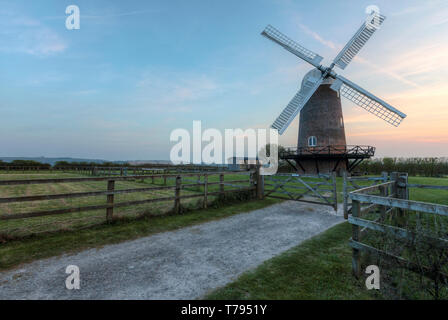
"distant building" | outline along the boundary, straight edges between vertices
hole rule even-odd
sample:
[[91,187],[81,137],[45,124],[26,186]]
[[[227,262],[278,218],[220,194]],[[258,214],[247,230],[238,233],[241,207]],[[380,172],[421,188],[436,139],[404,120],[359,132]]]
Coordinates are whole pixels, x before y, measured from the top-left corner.
[[256,166],[259,162],[258,157],[255,158],[251,157],[237,157],[233,156],[235,157],[228,158],[228,169],[232,171],[246,170],[247,169],[251,168],[251,166]]

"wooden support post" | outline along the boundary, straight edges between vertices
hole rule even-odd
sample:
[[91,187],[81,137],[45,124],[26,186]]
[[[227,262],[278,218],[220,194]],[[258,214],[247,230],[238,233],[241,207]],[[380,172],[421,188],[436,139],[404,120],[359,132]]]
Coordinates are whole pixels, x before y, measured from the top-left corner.
[[181,209],[180,200],[181,182],[182,184],[181,177],[182,176],[177,176],[176,179],[175,196],[174,211],[176,214],[180,214]]
[[[408,174],[406,173],[398,173],[397,184],[397,198],[405,200],[409,200],[409,191],[407,186],[408,184]],[[401,218],[405,215],[406,211],[405,209],[398,209],[398,214]]]
[[224,174],[220,174],[220,194],[221,196],[224,195]]
[[398,173],[396,172],[392,172],[390,176],[392,182],[393,181],[394,183],[391,187],[391,193],[393,198],[397,198],[398,196],[398,192],[397,188],[398,182]]
[[[112,206],[108,208],[106,210],[106,218],[108,222],[111,222],[113,219],[113,210],[114,198],[114,194],[109,194],[111,195],[107,195],[107,204]],[[115,181],[113,180],[109,180],[108,183],[108,191],[114,191]]]
[[342,173],[343,177],[343,207],[344,219],[348,219],[348,197],[349,199],[348,192],[348,174],[346,170],[345,169]]
[[154,183],[154,176],[151,176],[151,179],[153,185]]
[[[360,250],[358,249],[353,248],[352,257],[352,269],[353,273],[357,278],[359,277],[361,273],[360,262]],[[360,202],[356,200],[352,200],[352,216],[356,218],[360,216]],[[352,227],[352,239],[355,241],[359,241],[359,226],[353,224]]]
[[164,185],[168,184],[167,183],[167,177],[166,176],[162,177],[164,178]]
[[120,169],[120,176],[123,176],[124,174],[124,170],[122,166]]
[[337,198],[337,188],[336,177],[336,173],[337,172],[333,171],[331,177],[332,184],[333,188],[333,199],[334,203],[333,207],[336,212],[337,212],[337,205],[338,207]]
[[259,200],[263,200],[264,198],[264,177],[260,172],[261,166],[258,165],[256,168],[255,178],[256,186],[256,199]]
[[204,193],[203,208],[206,209],[208,204],[207,194],[208,192],[208,176],[206,173],[204,176]]
[[397,187],[397,191],[398,195],[397,198],[407,200],[409,200],[409,190],[407,186],[408,184],[408,173],[400,173],[399,172],[397,182],[398,180]]
[[381,174],[383,184],[384,183],[388,181],[388,172],[383,171]]

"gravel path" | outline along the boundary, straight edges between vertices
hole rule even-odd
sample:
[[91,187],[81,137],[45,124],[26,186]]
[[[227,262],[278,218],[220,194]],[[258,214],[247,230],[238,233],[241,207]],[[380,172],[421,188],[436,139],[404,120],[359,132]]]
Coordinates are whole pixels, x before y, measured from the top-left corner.
[[[343,221],[342,213],[335,214],[331,207],[313,205],[290,201],[286,201],[269,207],[198,225],[122,243],[84,251],[74,255],[67,255],[33,262],[11,271],[0,273],[0,299],[191,299],[200,298],[208,292],[235,279],[246,270],[250,269],[313,236]],[[80,290],[68,290],[65,286],[66,275],[65,270],[68,265],[78,265],[80,270],[81,286]]]

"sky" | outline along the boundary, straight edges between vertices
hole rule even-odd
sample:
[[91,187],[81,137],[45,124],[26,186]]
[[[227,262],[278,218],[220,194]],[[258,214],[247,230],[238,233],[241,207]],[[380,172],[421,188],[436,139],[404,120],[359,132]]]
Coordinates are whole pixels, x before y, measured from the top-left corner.
[[[328,65],[365,20],[367,6],[376,4],[387,19],[346,70],[334,70],[408,115],[399,127],[393,127],[346,100],[342,99],[347,143],[377,146],[376,156],[413,157],[448,156],[448,0],[393,1],[335,0],[328,1],[280,0],[181,0],[150,1],[92,0],[0,1],[0,156],[16,156],[77,157],[116,160],[154,159],[167,161],[171,149],[170,134],[176,127],[192,131],[193,120],[202,120],[202,128],[268,128],[295,94],[303,77],[313,67],[260,35],[267,23],[272,25],[305,47],[324,57],[323,64]],[[80,30],[66,30],[66,8],[76,4],[80,10]],[[297,145],[298,117],[280,138],[280,144],[287,146]]]

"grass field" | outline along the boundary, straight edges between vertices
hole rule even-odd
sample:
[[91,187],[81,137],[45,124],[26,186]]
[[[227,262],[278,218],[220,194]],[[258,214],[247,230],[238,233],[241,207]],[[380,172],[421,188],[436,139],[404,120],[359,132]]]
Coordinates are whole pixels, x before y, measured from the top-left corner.
[[[267,261],[260,267],[245,274],[233,283],[210,294],[207,298],[214,299],[375,299],[382,298],[381,294],[365,290],[363,280],[356,281],[351,274],[351,250],[347,244],[351,234],[351,226],[347,223],[343,223],[271,260]],[[278,202],[281,200],[268,199],[261,201],[249,201],[229,203],[203,210],[190,210],[186,215],[161,215],[172,208],[173,203],[151,204],[120,209],[115,212],[119,217],[141,217],[133,220],[119,220],[111,224],[104,224],[105,211],[66,215],[62,217],[49,217],[33,224],[20,226],[25,233],[31,230],[39,230],[41,224],[58,229],[65,225],[63,232],[36,235],[0,244],[0,269],[7,269],[33,260],[137,238],[159,232],[167,231],[264,207]],[[105,182],[90,182],[86,184],[37,185],[21,186],[16,190],[0,187],[0,197],[19,196],[34,194],[77,192],[92,190],[106,190]],[[100,199],[74,199],[65,203],[60,200],[52,206],[45,202],[29,207],[6,205],[0,206],[0,214],[11,214],[28,210],[38,210],[57,207],[105,202],[105,196]],[[439,190],[410,189],[410,199],[448,205],[448,191]],[[448,178],[409,177],[409,183],[437,185],[448,185]],[[52,178],[54,174],[24,174],[15,173],[10,175],[0,174],[1,180],[39,178]],[[145,187],[152,185],[149,179],[144,182],[136,181],[116,182],[117,189]],[[337,177],[337,183],[339,198],[342,190],[342,179]],[[77,176],[69,173],[58,173],[58,177],[72,177]],[[132,194],[137,200],[152,194]],[[92,226],[94,215],[98,215],[97,225]],[[237,176],[225,176],[230,180],[242,178]],[[84,218],[90,222],[84,226],[80,221]],[[12,228],[1,223],[0,228]],[[35,219],[22,219],[15,222],[25,221]],[[130,198],[124,198],[116,201],[126,201]],[[187,190],[184,192],[197,192],[197,190]],[[155,181],[155,185],[160,185],[161,181]],[[216,177],[208,181],[218,181]],[[87,201],[80,204],[80,200]]]
[[[357,299],[382,299],[386,297],[380,292],[366,290],[364,285],[365,277],[357,280],[352,276],[351,263],[352,251],[348,244],[348,240],[351,236],[351,225],[346,222],[337,226],[266,262],[257,268],[244,274],[232,283],[209,294],[206,299]],[[411,188],[410,193],[411,200],[422,201],[448,205],[448,190],[428,190]],[[448,178],[409,177],[409,183],[448,186]],[[410,296],[414,298],[429,298],[424,293],[411,291]],[[341,188],[341,182],[338,178],[338,188]]]
[[269,206],[279,202],[279,200],[273,199],[264,199],[266,200],[239,201],[216,207],[191,211],[186,214],[176,215],[144,216],[138,219],[128,221],[126,220],[119,220],[109,224],[102,224],[85,229],[73,231],[67,231],[50,234],[42,234],[0,244],[0,270],[5,270],[26,262],[49,257],[65,253],[72,253],[87,249],[134,239],[161,232],[173,230],[213,220],[225,218],[239,213],[251,211]]
[[356,280],[351,273],[351,250],[347,244],[351,231],[351,226],[347,223],[338,225],[290,250],[264,263],[254,270],[244,274],[234,282],[209,294],[205,299],[269,299],[366,299],[372,299],[380,297],[373,292],[366,290],[362,283]]
[[[106,210],[89,211],[23,219],[0,221],[0,238],[9,239],[45,232],[75,230],[101,224],[106,221]],[[91,181],[87,182],[20,185],[12,186],[0,186],[0,198],[28,196],[51,194],[59,194],[98,191],[103,191],[107,189],[107,181]],[[106,205],[106,196],[91,196],[89,197],[0,204],[0,215],[12,215],[22,213],[94,205]],[[114,210],[114,217],[118,219],[123,218],[134,218],[147,215],[155,216],[168,213],[173,207],[173,200],[116,208]],[[170,197],[174,197],[174,189],[167,189],[115,195],[114,203],[130,201]],[[88,177],[72,173],[59,173],[18,173],[0,174],[0,180],[48,179],[57,178]],[[154,178],[154,184],[150,178],[144,180],[126,181],[116,181],[115,190],[144,188],[160,186],[164,185],[163,178]],[[199,208],[202,204],[202,197],[188,199],[183,199],[181,203],[184,209]],[[225,175],[225,180],[244,180],[241,186],[249,186],[249,176],[245,174]],[[181,195],[203,194],[203,187],[183,187]],[[197,183],[199,177],[183,177],[183,184]],[[209,185],[208,192],[219,191],[219,185]],[[219,176],[213,175],[208,178],[208,182],[219,182]],[[168,179],[167,186],[175,186],[175,179]],[[208,201],[212,203],[218,197],[209,195]],[[225,190],[236,189],[231,186],[225,186]],[[203,178],[199,180],[203,182]]]

